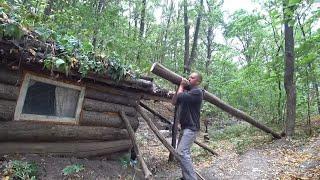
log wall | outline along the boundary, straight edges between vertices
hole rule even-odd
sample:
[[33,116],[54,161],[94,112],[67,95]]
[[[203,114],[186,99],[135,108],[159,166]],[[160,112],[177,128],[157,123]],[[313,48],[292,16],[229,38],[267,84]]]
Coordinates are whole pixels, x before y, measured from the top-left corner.
[[128,150],[132,147],[125,125],[120,116],[119,112],[124,111],[128,117],[130,123],[135,131],[139,124],[135,107],[140,97],[133,92],[129,92],[116,88],[90,83],[86,84],[85,96],[82,108],[80,120],[78,125],[70,125],[56,124],[50,122],[22,121],[13,121],[15,108],[19,94],[19,89],[22,82],[22,75],[17,71],[13,71],[0,67],[0,154],[21,153],[41,153],[57,155],[67,155],[81,157],[94,156],[108,154]]

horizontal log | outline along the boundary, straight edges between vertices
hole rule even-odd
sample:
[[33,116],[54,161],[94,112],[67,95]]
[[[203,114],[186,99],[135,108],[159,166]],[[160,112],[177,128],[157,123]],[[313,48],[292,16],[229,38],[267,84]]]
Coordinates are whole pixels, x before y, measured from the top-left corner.
[[134,107],[127,106],[118,104],[105,102],[91,99],[87,98],[85,98],[83,105],[84,110],[90,111],[105,112],[116,112],[123,111],[129,116],[136,116],[137,114],[137,113]]
[[134,106],[137,104],[135,100],[127,97],[125,96],[115,95],[108,93],[107,93],[90,88],[87,88],[86,90],[85,97],[88,98],[101,101],[108,102],[125,105]]
[[[119,113],[103,113],[99,112],[87,111],[83,110],[82,113],[82,117],[80,120],[80,125],[95,126],[103,126],[119,128],[125,128],[125,126],[121,118],[120,117]],[[139,122],[137,118],[137,116],[133,117],[128,117],[128,118],[130,121],[131,126],[136,130],[138,128]]]
[[27,153],[46,154],[61,156],[84,157],[99,156],[128,150],[132,147],[131,140],[118,140],[116,141],[90,142],[20,142],[0,143],[0,154],[4,155],[5,154]]
[[127,131],[123,129],[106,127],[77,126],[63,125],[59,125],[44,123],[23,122],[19,121],[12,121],[8,122],[0,123],[0,142],[19,141],[63,141],[86,140],[113,140],[128,139],[129,137]]
[[16,86],[0,83],[0,98],[8,100],[17,100],[19,95],[19,88]]
[[13,85],[19,85],[21,82],[20,76],[18,71],[7,70],[9,69],[2,67],[0,67],[0,82],[3,83]]
[[14,113],[16,105],[16,101],[13,101],[0,99],[0,121],[9,121],[13,120],[14,116]]

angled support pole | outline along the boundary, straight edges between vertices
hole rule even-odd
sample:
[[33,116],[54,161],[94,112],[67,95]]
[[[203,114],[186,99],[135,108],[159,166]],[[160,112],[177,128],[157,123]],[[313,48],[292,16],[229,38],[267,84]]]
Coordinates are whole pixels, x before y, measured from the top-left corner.
[[152,174],[148,168],[142,156],[135,137],[133,128],[132,128],[128,119],[124,111],[119,111],[120,115],[125,124],[132,142],[134,150],[136,154],[142,168],[145,176],[145,179],[149,180],[153,179]]

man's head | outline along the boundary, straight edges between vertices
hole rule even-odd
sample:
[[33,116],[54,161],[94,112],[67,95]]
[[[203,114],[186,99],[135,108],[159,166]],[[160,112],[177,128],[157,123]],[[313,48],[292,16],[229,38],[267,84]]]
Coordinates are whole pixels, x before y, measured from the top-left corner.
[[202,81],[202,77],[200,73],[194,72],[192,73],[191,73],[188,79],[188,80],[190,84],[190,86],[195,87],[193,86],[198,86]]

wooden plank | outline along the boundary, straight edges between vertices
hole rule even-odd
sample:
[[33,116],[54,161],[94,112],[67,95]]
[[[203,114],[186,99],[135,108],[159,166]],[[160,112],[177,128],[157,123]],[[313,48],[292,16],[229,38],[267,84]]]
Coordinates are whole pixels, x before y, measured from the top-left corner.
[[0,97],[1,99],[12,100],[17,100],[18,98],[19,92],[19,88],[16,86],[0,83]]
[[113,140],[128,139],[129,137],[127,131],[123,129],[106,127],[77,126],[63,125],[58,125],[45,123],[23,122],[11,121],[9,122],[0,123],[0,140],[1,142],[5,141],[9,142],[10,141],[54,141],[52,142],[59,141],[88,140]]
[[0,99],[0,121],[9,121],[13,120],[14,116],[14,114],[16,103],[15,101],[6,100],[2,99]]
[[59,156],[83,157],[99,156],[117,152],[125,151],[129,150],[132,146],[130,140],[116,140],[118,141],[113,141],[91,142],[50,142],[10,142],[0,143],[0,154],[2,155],[7,154],[26,153],[47,154]]
[[152,174],[148,168],[143,158],[139,147],[136,140],[134,131],[131,126],[129,120],[123,111],[121,111],[120,114],[123,121],[126,127],[128,132],[134,148],[134,150],[136,154],[142,168],[145,176],[145,179],[152,179]]
[[83,106],[84,110],[90,111],[103,112],[115,112],[124,111],[127,115],[132,116],[136,116],[137,113],[134,107],[127,106],[118,104],[111,103],[95,100],[87,98],[85,98]]
[[[79,125],[96,126],[102,126],[120,128],[125,128],[125,126],[122,120],[119,115],[119,113],[109,112],[100,113],[102,112],[87,111],[83,110],[82,115],[82,117],[79,123],[81,124]],[[129,117],[130,123],[132,127],[136,130],[138,128],[139,122],[136,115],[136,117]]]

